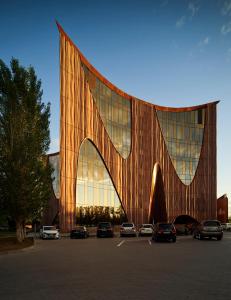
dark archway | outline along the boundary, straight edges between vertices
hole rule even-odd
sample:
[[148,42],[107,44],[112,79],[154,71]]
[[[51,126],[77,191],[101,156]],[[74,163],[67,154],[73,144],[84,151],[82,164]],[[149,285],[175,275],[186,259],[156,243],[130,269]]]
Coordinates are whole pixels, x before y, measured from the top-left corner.
[[174,222],[174,224],[191,224],[198,223],[198,221],[194,218],[188,215],[181,215],[177,217],[176,218]]
[[195,227],[199,222],[194,218],[188,215],[179,215],[179,216],[175,218],[174,224],[176,228],[178,234],[192,234],[195,228]]
[[164,187],[161,170],[159,163],[156,163],[154,166],[152,178],[152,182],[150,198],[149,209],[149,216],[148,214],[149,223],[167,222],[167,215],[165,197]]

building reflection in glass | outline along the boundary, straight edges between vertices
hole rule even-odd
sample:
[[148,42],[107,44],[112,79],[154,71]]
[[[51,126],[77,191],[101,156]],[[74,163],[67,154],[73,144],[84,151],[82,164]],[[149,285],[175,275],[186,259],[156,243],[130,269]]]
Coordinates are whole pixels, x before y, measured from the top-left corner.
[[184,184],[189,185],[192,181],[194,177],[197,167],[201,150],[202,143],[204,130],[205,114],[205,110],[203,109],[193,111],[185,112],[173,112],[156,110],[159,122],[170,157],[177,173],[179,177]]
[[131,102],[127,99],[121,96],[109,88],[100,80],[84,65],[83,66],[84,72],[90,88],[92,94],[98,110],[107,132],[110,138],[116,149],[121,155],[125,159],[129,156],[131,145]]
[[106,168],[102,159],[93,143],[87,139],[83,141],[83,142],[80,148],[78,163],[77,179],[76,192],[76,206],[79,207],[99,206],[108,207],[112,207],[116,210],[121,207],[121,203],[118,196],[111,179]]

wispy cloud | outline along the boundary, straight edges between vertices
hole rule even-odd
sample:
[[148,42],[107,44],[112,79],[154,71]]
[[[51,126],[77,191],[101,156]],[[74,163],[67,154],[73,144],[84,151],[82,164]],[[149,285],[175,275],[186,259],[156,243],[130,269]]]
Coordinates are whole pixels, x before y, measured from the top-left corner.
[[177,20],[176,25],[177,28],[180,28],[184,26],[186,20],[186,16],[183,16]]
[[199,46],[202,47],[203,47],[209,44],[210,40],[210,39],[208,36],[206,37],[202,40],[199,42]]
[[188,7],[189,10],[191,14],[191,17],[194,17],[197,13],[199,10],[199,5],[193,2],[189,2]]
[[221,34],[226,35],[231,32],[231,22],[230,22],[226,24],[224,24],[221,28]]
[[176,22],[176,24],[175,24],[178,29],[183,27],[187,21],[192,20],[192,18],[196,15],[199,10],[199,6],[198,2],[193,1],[195,2],[190,1],[188,4],[187,8],[187,12],[186,10],[185,15],[181,16]]
[[204,52],[205,48],[210,42],[210,37],[206,36],[208,37],[206,37],[199,42],[198,45],[200,52]]
[[231,0],[227,0],[229,1],[225,1],[222,7],[221,11],[222,15],[229,15],[230,17],[231,13]]

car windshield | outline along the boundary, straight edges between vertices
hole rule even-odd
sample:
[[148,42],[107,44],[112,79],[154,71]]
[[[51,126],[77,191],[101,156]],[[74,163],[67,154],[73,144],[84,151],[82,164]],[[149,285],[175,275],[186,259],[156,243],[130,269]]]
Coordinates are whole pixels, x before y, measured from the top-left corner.
[[56,227],[54,226],[44,226],[43,229],[47,231],[52,230],[56,230]]
[[135,226],[131,223],[124,223],[123,222],[122,227],[132,227]]
[[204,226],[209,226],[207,227],[211,226],[213,227],[216,226],[214,227],[220,226],[220,223],[216,221],[206,221],[205,223],[204,221]]
[[144,224],[143,223],[142,228],[152,228],[152,225],[150,224]]
[[165,229],[163,230],[168,229],[172,229],[173,228],[172,224],[160,224],[157,226],[161,229]]
[[111,226],[111,224],[107,222],[103,223],[99,223],[98,227],[101,228],[110,228]]

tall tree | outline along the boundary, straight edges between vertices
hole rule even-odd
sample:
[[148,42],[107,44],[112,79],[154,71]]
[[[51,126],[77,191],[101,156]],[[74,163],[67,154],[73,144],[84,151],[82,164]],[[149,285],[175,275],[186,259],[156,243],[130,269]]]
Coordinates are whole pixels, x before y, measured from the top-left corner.
[[29,219],[33,219],[41,214],[51,194],[51,175],[52,169],[46,161],[46,152],[48,151],[50,142],[49,122],[50,114],[50,104],[45,105],[42,101],[41,81],[37,79],[35,72],[33,67],[25,68],[19,65],[18,60],[12,58],[9,69],[1,59],[0,62],[0,210],[4,211],[16,224],[16,235],[19,242],[23,241],[25,237],[24,226],[25,222]]

